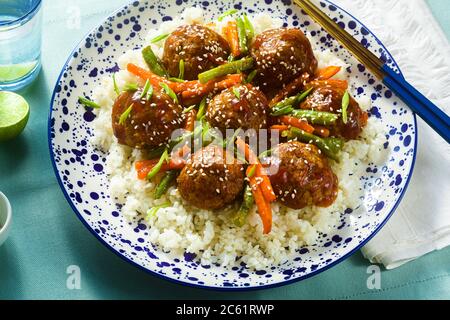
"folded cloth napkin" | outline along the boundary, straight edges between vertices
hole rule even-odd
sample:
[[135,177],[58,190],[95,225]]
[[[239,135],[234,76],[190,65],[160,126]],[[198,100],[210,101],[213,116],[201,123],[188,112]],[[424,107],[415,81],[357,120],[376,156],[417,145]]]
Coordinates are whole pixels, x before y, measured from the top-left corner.
[[[393,269],[433,251],[441,249],[450,245],[450,146],[422,121],[418,119],[419,144],[415,171],[405,197],[389,222],[362,250],[364,256],[373,263],[381,263],[388,269]],[[450,98],[450,44],[429,9],[425,1],[421,0],[334,0],[336,4],[348,10],[366,24],[383,42],[399,64],[405,78],[449,114]]]

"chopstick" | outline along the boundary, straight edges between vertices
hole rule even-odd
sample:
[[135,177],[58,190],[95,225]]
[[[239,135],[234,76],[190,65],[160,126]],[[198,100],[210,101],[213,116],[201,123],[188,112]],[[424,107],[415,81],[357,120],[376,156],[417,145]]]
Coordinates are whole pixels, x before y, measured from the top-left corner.
[[378,78],[400,98],[419,116],[450,144],[450,117],[435,105],[410,84],[399,74],[394,71],[379,58],[342,28],[333,20],[309,0],[293,0],[298,5],[312,18],[319,24],[348,50]]

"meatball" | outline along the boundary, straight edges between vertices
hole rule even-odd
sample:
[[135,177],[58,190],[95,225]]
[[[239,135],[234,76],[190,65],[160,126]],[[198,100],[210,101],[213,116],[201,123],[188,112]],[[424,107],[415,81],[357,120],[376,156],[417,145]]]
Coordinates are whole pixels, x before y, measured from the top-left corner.
[[[121,144],[140,149],[149,149],[156,148],[165,144],[170,140],[172,132],[182,126],[182,107],[176,103],[163,91],[155,91],[150,100],[145,99],[141,99],[142,89],[135,92],[123,92],[116,100],[112,112],[112,121],[113,131],[119,142]],[[119,119],[130,106],[132,106],[131,112],[125,122],[121,124]]]
[[273,156],[269,160],[272,166],[279,165],[277,173],[270,176],[271,183],[280,202],[292,209],[301,209],[305,207],[313,205],[323,207],[328,207],[336,200],[338,191],[338,180],[331,168],[326,157],[320,153],[319,149],[316,146],[293,141],[287,143],[281,144],[274,150]]
[[214,210],[222,208],[236,200],[243,190],[244,184],[244,166],[234,158],[234,155],[229,154],[221,148],[215,145],[210,145],[192,156],[178,178],[178,189],[183,199],[193,206],[207,210]]
[[251,56],[256,60],[258,74],[256,80],[257,82],[265,92],[272,92],[289,83],[305,72],[312,76],[316,73],[318,63],[315,57],[310,43],[301,30],[293,28],[280,28],[266,31],[257,36],[251,48]]
[[206,114],[207,121],[214,127],[220,130],[225,134],[227,129],[237,129],[241,128],[245,130],[252,129],[258,130],[267,127],[267,122],[268,100],[261,91],[250,85],[238,85],[228,89],[217,95],[210,101]]
[[180,60],[183,60],[185,65],[184,70],[184,80],[196,80],[199,74],[226,62],[230,53],[230,49],[228,43],[222,36],[210,29],[200,25],[195,24],[182,26],[176,29],[166,40],[162,62],[172,77],[178,77],[180,72],[179,67]]
[[[323,82],[317,82],[318,86],[301,105],[301,109],[329,112],[341,115],[342,111],[342,100],[345,93],[344,89],[334,86],[324,80]],[[341,116],[331,130],[331,134],[334,136],[340,136],[349,140],[358,138],[364,128],[367,124],[368,114],[362,110],[354,98],[351,97],[347,111],[348,119],[346,125],[343,121]]]

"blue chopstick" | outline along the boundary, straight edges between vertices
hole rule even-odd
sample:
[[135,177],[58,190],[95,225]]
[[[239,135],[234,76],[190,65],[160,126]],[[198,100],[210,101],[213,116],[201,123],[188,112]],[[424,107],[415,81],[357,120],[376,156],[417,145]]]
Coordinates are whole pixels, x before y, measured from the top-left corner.
[[394,72],[391,68],[384,64],[382,70],[386,75],[382,82],[394,92],[419,116],[429,125],[442,137],[450,144],[450,117],[408,83],[401,75]]

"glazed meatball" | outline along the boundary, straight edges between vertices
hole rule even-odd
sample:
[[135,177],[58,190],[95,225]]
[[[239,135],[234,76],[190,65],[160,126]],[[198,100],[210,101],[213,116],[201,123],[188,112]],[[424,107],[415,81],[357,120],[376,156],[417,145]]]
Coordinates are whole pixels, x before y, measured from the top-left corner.
[[[316,83],[316,88],[301,105],[301,109],[314,110],[335,113],[341,115],[342,111],[342,99],[345,93],[345,90],[332,85],[332,82],[322,81]],[[347,111],[348,119],[346,125],[341,116],[336,123],[331,129],[331,134],[334,136],[339,136],[349,140],[358,138],[364,128],[367,124],[368,114],[362,110],[354,98],[351,97]]]
[[237,129],[241,128],[245,130],[250,129],[261,129],[267,127],[267,120],[268,100],[261,91],[250,85],[238,85],[228,89],[217,95],[210,101],[206,114],[206,118],[212,127],[218,128],[225,134],[227,129]]
[[183,199],[193,206],[207,210],[213,210],[220,209],[235,201],[243,190],[244,184],[244,166],[236,160],[233,155],[228,154],[225,150],[214,145],[210,145],[193,155],[181,173],[178,179],[178,189]]
[[270,179],[275,192],[280,202],[292,209],[301,209],[305,207],[313,205],[323,207],[328,207],[336,200],[338,191],[338,180],[331,168],[326,157],[320,153],[319,149],[313,145],[305,144],[296,141],[292,141],[287,143],[281,144],[275,149],[274,154],[269,160],[272,166],[277,165],[279,166],[277,173],[272,175]]
[[[176,103],[163,91],[155,91],[150,100],[139,98],[142,94],[142,89],[135,92],[123,92],[116,100],[112,112],[112,121],[113,131],[119,142],[121,144],[140,149],[152,149],[164,145],[170,140],[172,132],[182,126],[182,107]],[[132,105],[131,111],[125,122],[120,124],[120,116]]]
[[281,28],[266,31],[257,36],[251,48],[251,55],[255,60],[257,65],[258,75],[256,79],[257,82],[265,92],[269,91],[273,91],[289,83],[304,73],[308,73],[310,75],[314,75],[317,69],[318,63],[315,57],[310,43],[301,30],[293,28]]
[[184,76],[185,80],[196,80],[199,74],[226,62],[230,53],[230,49],[228,43],[222,36],[210,29],[200,25],[195,24],[182,26],[175,30],[166,40],[162,62],[172,77],[178,77],[180,72],[179,63],[182,59],[185,64],[185,71]]

